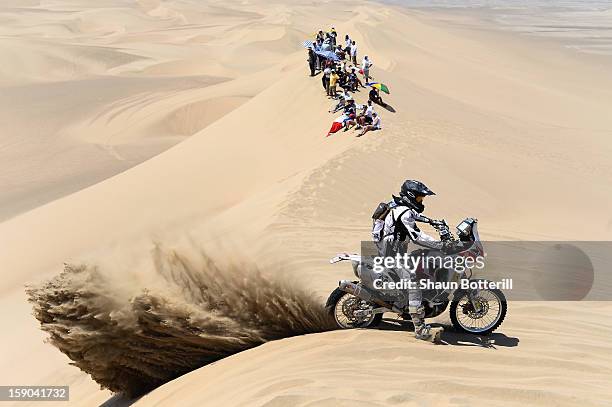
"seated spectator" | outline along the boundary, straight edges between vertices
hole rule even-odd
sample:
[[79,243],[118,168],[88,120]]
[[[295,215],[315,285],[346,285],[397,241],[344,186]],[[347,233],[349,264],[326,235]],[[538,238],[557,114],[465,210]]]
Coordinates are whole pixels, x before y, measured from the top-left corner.
[[364,126],[371,124],[373,120],[373,105],[371,100],[367,100],[369,101],[362,107],[362,112],[357,118],[357,127],[355,128],[359,129],[363,127]]
[[368,125],[365,126],[360,134],[357,135],[357,137],[361,137],[362,136],[369,131],[374,131],[382,129],[382,124],[380,116],[379,117],[375,111],[372,115],[372,124]]
[[359,87],[365,87],[357,75],[355,68],[352,68],[350,73],[348,77],[348,82],[351,90],[353,91],[357,91]]
[[332,109],[327,112],[334,113],[335,113],[340,110],[344,109],[349,100],[352,100],[352,96],[346,90],[341,94],[339,96],[339,100],[336,106]]
[[355,102],[351,97],[351,99],[347,101],[347,103],[344,108],[344,113],[347,118],[343,123],[344,127],[344,131],[349,131],[350,127],[356,124],[356,106]]
[[338,74],[339,75],[338,86],[344,90],[348,90],[349,88],[347,81],[347,76],[345,72],[343,71],[339,71]]
[[382,106],[385,106],[385,104],[380,96],[380,92],[376,88],[372,88],[369,92],[369,100],[371,100],[373,102]]

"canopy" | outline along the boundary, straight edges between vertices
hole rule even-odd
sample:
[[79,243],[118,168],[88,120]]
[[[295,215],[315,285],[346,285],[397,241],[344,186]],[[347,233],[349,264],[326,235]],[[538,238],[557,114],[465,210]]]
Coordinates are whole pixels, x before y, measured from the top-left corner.
[[333,61],[338,61],[340,60],[338,56],[333,52],[331,51],[316,51],[317,54],[327,59],[329,59]]

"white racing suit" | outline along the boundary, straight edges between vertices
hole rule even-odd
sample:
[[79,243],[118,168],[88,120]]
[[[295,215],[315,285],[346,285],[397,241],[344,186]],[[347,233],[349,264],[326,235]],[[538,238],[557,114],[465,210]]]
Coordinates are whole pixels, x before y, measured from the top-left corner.
[[[381,256],[394,256],[399,253],[403,255],[407,249],[407,243],[401,240],[403,236],[398,235],[397,225],[400,221],[403,225],[406,233],[405,240],[427,248],[440,249],[442,246],[442,242],[436,240],[432,237],[421,231],[416,224],[417,220],[422,218],[416,210],[403,205],[399,205],[392,208],[385,218],[382,239],[378,244],[379,252]],[[424,322],[425,312],[422,302],[422,294],[421,289],[417,288],[408,290],[407,300],[408,304],[408,310],[415,328],[415,333],[418,335],[425,326]],[[405,269],[395,269],[400,279],[409,279],[416,283],[416,273],[411,273]],[[402,309],[406,307],[405,298],[398,304],[398,308]]]

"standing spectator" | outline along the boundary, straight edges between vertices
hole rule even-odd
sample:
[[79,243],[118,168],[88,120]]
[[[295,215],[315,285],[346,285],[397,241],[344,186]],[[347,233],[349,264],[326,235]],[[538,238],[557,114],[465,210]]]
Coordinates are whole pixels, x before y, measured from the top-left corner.
[[322,46],[323,51],[333,51],[334,49],[332,46],[332,42],[331,37],[329,33],[327,33],[325,34],[325,38],[323,41],[323,48]]
[[327,95],[328,94],[329,96],[329,83],[331,72],[331,68],[328,66],[323,70],[322,83]]
[[354,68],[353,67],[347,78],[347,82],[351,91],[356,91],[357,89],[358,78]]
[[342,48],[341,45],[338,45],[336,50],[335,51],[336,56],[338,56],[339,60],[342,61],[345,59],[345,52]]
[[308,62],[310,70],[310,77],[315,76],[315,70],[317,58],[317,55],[314,50],[314,46],[312,45],[311,45],[308,50]]
[[332,39],[332,47],[335,48],[337,40],[337,33],[334,27],[332,27],[331,30],[330,34]]
[[328,93],[327,93],[329,97],[336,98],[336,84],[339,78],[339,76],[336,72],[336,70],[332,70],[330,76],[329,82]]
[[362,66],[363,74],[365,78],[365,82],[368,83],[370,78],[370,69],[373,64],[369,59],[367,55],[365,55],[363,60],[362,62]]
[[351,46],[352,41],[351,40],[348,34],[345,37],[345,45],[344,50],[349,60],[350,60]]
[[316,52],[320,52],[322,48],[322,42],[320,39],[316,39],[318,40],[312,45],[314,45],[314,49],[316,56],[316,69],[318,70],[322,70],[322,57]]
[[353,42],[352,40],[350,54],[352,62],[354,66],[357,66],[357,46],[354,40]]

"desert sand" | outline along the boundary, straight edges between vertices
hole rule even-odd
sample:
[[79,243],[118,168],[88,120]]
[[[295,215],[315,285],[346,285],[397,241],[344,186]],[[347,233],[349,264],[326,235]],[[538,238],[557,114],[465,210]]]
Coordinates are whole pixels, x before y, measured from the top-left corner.
[[[6,325],[0,340],[0,384],[70,385],[72,406],[119,403],[52,346],[46,343],[24,294],[24,284],[36,284],[61,272],[64,262],[92,264],[107,276],[119,299],[163,284],[150,269],[153,241],[186,253],[203,248],[222,262],[236,259],[300,286],[321,303],[341,279],[352,277],[350,267],[328,265],[327,259],[340,251],[358,251],[360,239],[368,239],[372,207],[396,191],[405,178],[423,179],[438,194],[427,202],[429,215],[455,223],[466,216],[477,216],[485,240],[609,240],[612,236],[612,114],[612,80],[609,56],[578,54],[554,40],[494,30],[446,13],[414,11],[367,2],[327,2],[106,1],[95,7],[83,0],[10,1],[0,5],[0,124],[0,262],[4,274],[0,286],[0,316]],[[434,405],[605,405],[610,399],[612,308],[608,303],[529,303],[511,303],[508,318],[489,343],[448,333],[446,347],[417,342],[400,327],[377,330],[335,331],[276,340],[208,365],[160,387],[136,402],[137,406]],[[372,74],[392,88],[386,99],[396,113],[380,109],[385,128],[357,139],[352,132],[324,137],[333,119],[318,76],[310,79],[301,42],[317,30],[334,25],[341,37],[348,32],[375,63]]]

